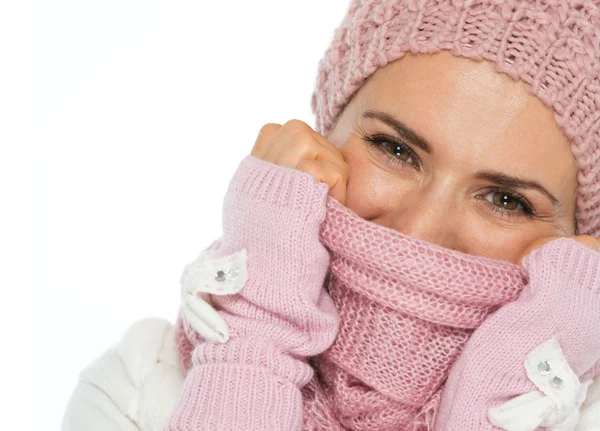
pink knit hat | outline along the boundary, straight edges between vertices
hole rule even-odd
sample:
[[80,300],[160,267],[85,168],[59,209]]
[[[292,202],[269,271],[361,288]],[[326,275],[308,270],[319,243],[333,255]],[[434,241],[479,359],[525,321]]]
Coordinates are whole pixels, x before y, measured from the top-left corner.
[[600,237],[600,0],[352,0],[348,13],[334,35],[333,41],[320,63],[312,105],[316,118],[316,130],[325,136],[351,98],[369,76],[379,68],[403,57],[406,52],[428,54],[448,49],[455,55],[478,60],[486,59],[492,62],[498,71],[525,82],[529,91],[554,111],[556,121],[571,142],[571,148],[578,164],[578,233]]

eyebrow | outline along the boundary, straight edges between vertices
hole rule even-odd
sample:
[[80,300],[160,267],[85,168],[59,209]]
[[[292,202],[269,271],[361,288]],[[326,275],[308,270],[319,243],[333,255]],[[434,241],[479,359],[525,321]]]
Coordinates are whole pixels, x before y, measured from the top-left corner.
[[[511,176],[499,172],[489,171],[483,171],[476,174],[475,178],[490,181],[500,186],[530,190],[532,189],[537,190],[548,197],[554,207],[560,207],[562,202],[558,199],[539,183],[535,181]],[[404,123],[381,111],[368,110],[363,113],[364,118],[376,119],[386,124],[395,130],[396,133],[411,143],[429,154],[433,154],[432,146],[426,139],[419,135]]]
[[548,197],[552,203],[554,207],[561,207],[561,202],[545,188],[542,185],[535,181],[522,179],[523,178],[512,177],[498,172],[488,171],[484,171],[476,174],[475,178],[489,181],[501,186],[525,189],[536,189]]
[[428,154],[433,154],[432,145],[425,139],[412,130],[407,125],[387,114],[379,111],[368,110],[363,113],[363,117],[366,118],[376,119],[386,124],[395,130],[396,133],[414,145],[420,148]]

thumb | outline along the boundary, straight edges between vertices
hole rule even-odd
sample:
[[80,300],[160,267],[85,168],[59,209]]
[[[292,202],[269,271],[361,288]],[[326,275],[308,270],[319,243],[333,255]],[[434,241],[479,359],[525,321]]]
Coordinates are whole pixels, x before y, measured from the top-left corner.
[[339,202],[344,206],[346,205],[347,189],[347,176],[340,174],[339,178],[335,185],[332,186],[329,191],[329,195],[335,199]]

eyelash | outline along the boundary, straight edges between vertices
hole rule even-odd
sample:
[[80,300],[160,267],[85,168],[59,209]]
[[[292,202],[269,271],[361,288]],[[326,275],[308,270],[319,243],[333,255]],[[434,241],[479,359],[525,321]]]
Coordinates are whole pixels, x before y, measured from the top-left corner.
[[[512,220],[516,218],[523,217],[533,219],[536,217],[536,213],[532,206],[527,199],[515,191],[497,188],[489,188],[483,198],[486,201],[487,205],[491,212],[505,216]],[[518,210],[508,210],[497,206],[489,202],[485,197],[490,193],[500,193],[516,200],[521,205],[522,209]]]
[[388,163],[393,164],[400,164],[404,166],[409,165],[417,170],[421,170],[420,165],[411,164],[399,158],[395,157],[383,148],[382,144],[387,143],[401,147],[404,151],[408,152],[411,157],[419,161],[419,159],[415,152],[405,143],[397,139],[383,135],[372,135],[370,136],[363,136],[363,139],[377,151],[386,156]]
[[[532,206],[527,199],[515,191],[497,188],[489,188],[482,199],[486,202],[486,206],[491,213],[498,214],[511,220],[523,217],[530,219],[535,218],[536,213]],[[402,141],[386,135],[375,135],[367,136],[363,134],[362,139],[382,155],[386,157],[386,163],[393,165],[410,166],[417,170],[421,170],[420,161],[414,150]],[[516,200],[522,208],[521,210],[509,210],[499,207],[488,201],[484,198],[491,193],[500,193]],[[411,158],[416,160],[419,164],[411,164],[394,156],[383,148],[383,143],[389,143],[395,146],[399,146],[404,151],[408,152]]]

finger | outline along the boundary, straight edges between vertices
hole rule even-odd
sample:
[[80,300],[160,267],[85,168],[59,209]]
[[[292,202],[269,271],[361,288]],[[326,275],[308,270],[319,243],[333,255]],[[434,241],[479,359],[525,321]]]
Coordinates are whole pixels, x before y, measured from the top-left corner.
[[309,136],[315,142],[319,144],[324,150],[318,153],[321,157],[316,160],[323,160],[337,164],[342,170],[348,170],[348,166],[345,160],[342,152],[332,143],[319,133],[311,129],[305,132],[300,132],[294,136],[298,136],[304,134]]
[[[326,161],[339,164],[344,161],[333,151],[322,145],[310,133],[302,132],[294,135],[286,137],[284,141],[274,142],[269,152],[271,155],[267,156],[276,164],[295,169],[297,169],[298,163],[303,160],[309,160]],[[274,141],[278,141],[276,137]]]
[[298,170],[307,173],[313,177],[316,181],[326,183],[329,188],[329,195],[337,200],[343,205],[345,205],[347,188],[347,176],[346,171],[342,169],[337,165],[333,163],[325,161],[318,161],[304,160],[299,163]]
[[227,324],[212,306],[203,300],[192,295],[186,295],[186,299],[184,305],[184,311],[190,323],[203,337],[215,341],[224,342],[229,339],[229,333]]
[[333,198],[337,200],[340,204],[344,206],[346,205],[347,185],[347,177],[341,175],[339,181],[335,185],[330,188],[329,195]]
[[281,161],[278,159],[282,146],[287,146],[291,137],[299,133],[306,132],[314,132],[314,130],[306,123],[300,120],[293,119],[288,121],[284,124],[273,138],[264,156],[265,160],[278,164]]
[[314,129],[304,121],[296,119],[292,119],[284,123],[282,127],[282,133],[290,135],[305,131],[314,131]]
[[264,125],[260,129],[253,148],[251,152],[252,155],[259,158],[263,158],[269,147],[274,137],[278,134],[282,127],[280,124],[272,123],[268,123]]
[[343,156],[343,154],[338,147],[337,147],[331,142],[329,140],[319,133],[315,131],[313,131],[313,135],[316,140],[322,145],[327,148],[330,149],[333,154],[335,154],[336,159],[338,159],[344,162],[345,165],[345,160]]

